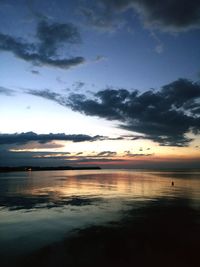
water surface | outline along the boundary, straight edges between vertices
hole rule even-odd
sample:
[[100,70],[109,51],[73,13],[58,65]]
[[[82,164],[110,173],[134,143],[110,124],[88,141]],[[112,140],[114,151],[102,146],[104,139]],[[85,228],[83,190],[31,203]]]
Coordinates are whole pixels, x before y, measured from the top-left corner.
[[[200,208],[200,171],[160,171],[106,170],[96,170],[82,171],[50,171],[30,172],[0,173],[0,257],[9,265],[10,255],[12,255],[12,260],[32,253],[57,242],[59,242],[74,235],[78,229],[85,229],[89,227],[114,224],[120,221],[125,217],[130,215],[134,218],[143,217],[150,214],[145,208],[156,204],[160,207],[165,206],[170,200],[170,205],[175,206],[180,202],[182,207],[199,212]],[[195,220],[199,222],[199,217],[196,216]],[[174,186],[171,185],[173,180]]]

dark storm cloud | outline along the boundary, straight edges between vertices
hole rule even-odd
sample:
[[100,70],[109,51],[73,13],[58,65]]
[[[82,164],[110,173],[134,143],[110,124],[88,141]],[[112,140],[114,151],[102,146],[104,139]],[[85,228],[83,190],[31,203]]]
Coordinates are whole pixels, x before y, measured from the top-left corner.
[[0,33],[0,50],[12,52],[16,56],[24,60],[32,63],[38,66],[49,66],[61,68],[65,69],[82,64],[86,61],[83,57],[77,57],[63,58],[62,55],[59,55],[59,49],[63,47],[60,45],[78,43],[80,39],[79,33],[75,26],[69,23],[64,24],[54,23],[49,24],[49,23],[43,21],[38,24],[37,31],[36,35],[37,41],[33,43],[29,43],[19,38]]
[[0,133],[0,143],[1,145],[12,144],[27,144],[25,143],[36,141],[40,143],[47,143],[53,141],[64,141],[79,142],[83,142],[87,141],[91,142],[99,140],[104,140],[104,137],[99,135],[93,136],[86,135],[82,134],[75,134],[67,135],[63,133],[55,134],[52,133],[48,134],[37,134],[33,132],[28,132],[24,133],[6,134]]
[[108,1],[104,0],[98,0],[95,6],[88,6],[82,9],[82,13],[88,21],[92,24],[97,27],[104,28],[114,26],[115,16],[121,14],[127,10],[131,9],[139,15],[145,26],[153,28],[157,28],[161,30],[178,32],[179,31],[184,31],[195,28],[200,28],[200,0],[187,1],[189,0],[162,0],[164,1],[156,0],[112,0]]
[[14,92],[14,90],[0,86],[0,95],[3,94],[3,95],[12,96]]
[[133,140],[142,139],[149,139],[157,142],[162,145],[177,146],[185,146],[192,140],[185,136],[190,131],[197,135],[200,131],[200,117],[198,111],[200,103],[200,85],[184,79],[181,79],[162,87],[160,91],[156,91],[150,90],[140,94],[136,91],[131,92],[124,89],[117,90],[111,89],[106,89],[95,94],[94,98],[88,98],[82,95],[75,94],[71,95],[66,104],[74,110],[91,116],[95,116],[106,119],[120,121],[120,127],[127,130],[143,134],[145,136],[139,136],[133,137]]

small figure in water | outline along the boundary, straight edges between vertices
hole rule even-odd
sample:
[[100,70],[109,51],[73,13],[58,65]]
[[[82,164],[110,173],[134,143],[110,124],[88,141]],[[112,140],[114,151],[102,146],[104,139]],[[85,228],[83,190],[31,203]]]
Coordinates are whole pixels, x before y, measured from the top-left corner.
[[174,186],[174,182],[172,181],[171,185]]

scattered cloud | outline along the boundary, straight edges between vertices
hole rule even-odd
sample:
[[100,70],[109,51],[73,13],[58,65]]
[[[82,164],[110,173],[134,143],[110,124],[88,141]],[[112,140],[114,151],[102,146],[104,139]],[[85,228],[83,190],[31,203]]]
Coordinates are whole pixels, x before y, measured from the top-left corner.
[[79,56],[66,58],[59,54],[60,48],[65,44],[75,44],[80,42],[80,35],[77,28],[73,24],[69,23],[62,24],[58,23],[49,23],[45,21],[42,21],[38,23],[36,35],[37,39],[34,43],[29,43],[19,38],[14,37],[6,34],[0,33],[0,50],[12,52],[15,56],[19,58],[32,63],[37,66],[48,66],[61,68],[66,69],[85,63],[85,58]]
[[129,157],[148,157],[154,155],[152,154],[137,153],[133,154],[135,153],[128,153],[124,156]]
[[95,156],[100,157],[112,157],[116,155],[118,153],[111,151],[103,151],[99,153]]
[[61,84],[66,84],[66,82],[59,77],[56,77],[56,81]]
[[85,85],[85,83],[81,81],[76,81],[78,82],[73,83],[72,88],[73,86],[74,90],[78,91],[78,90],[82,89]]
[[31,73],[35,75],[39,75],[41,73],[39,71],[35,70],[31,70]]
[[94,61],[96,62],[103,61],[107,59],[105,56],[98,55],[98,57],[97,55]]
[[83,153],[84,152],[80,152],[76,153],[76,156],[82,155]]
[[39,48],[40,54],[47,56],[47,57],[56,55],[55,54],[55,52],[59,46],[64,43],[71,44],[81,43],[81,38],[78,30],[73,24],[69,23],[62,24],[58,23],[53,23],[49,24],[49,23],[45,21],[42,21],[38,23],[37,31],[37,35],[38,39],[40,42],[40,46]]
[[113,12],[101,1],[97,1],[94,6],[93,4],[85,6],[79,7],[79,12],[82,16],[84,19],[84,21],[87,25],[91,26],[96,29],[103,31],[109,31],[111,32],[117,29],[118,29],[122,28],[125,22],[123,19],[116,18],[114,15],[115,12]]

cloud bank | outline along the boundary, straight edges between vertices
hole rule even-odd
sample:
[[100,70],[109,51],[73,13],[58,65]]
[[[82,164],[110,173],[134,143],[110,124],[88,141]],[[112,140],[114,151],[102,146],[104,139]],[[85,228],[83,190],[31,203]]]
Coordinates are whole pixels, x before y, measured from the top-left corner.
[[144,134],[145,138],[155,141],[162,145],[175,146],[185,146],[192,140],[185,136],[187,133],[192,132],[195,134],[199,134],[200,128],[200,114],[199,110],[200,102],[200,84],[189,81],[184,79],[180,79],[162,87],[161,90],[156,92],[152,90],[139,94],[137,90],[130,92],[124,89],[116,90],[112,89],[108,89],[98,92],[93,99],[88,99],[87,97],[75,94],[70,96],[67,105],[71,107],[73,111],[78,111],[87,115],[96,116],[110,120],[116,120],[121,122],[119,126],[122,128],[127,130]]
[[132,140],[143,139],[148,139],[157,142],[161,145],[166,146],[187,146],[191,140],[187,135],[190,132],[196,135],[200,133],[200,84],[184,79],[179,79],[162,87],[159,91],[149,90],[143,93],[139,93],[137,90],[129,91],[125,89],[107,89],[99,91],[92,97],[80,94],[71,94],[69,97],[58,94],[48,90],[39,91],[33,90],[26,91],[30,94],[48,99],[56,102],[63,106],[68,107],[75,111],[82,113],[89,116],[94,116],[112,121],[117,121],[119,122],[118,126],[123,129],[142,134],[142,136],[132,136]]

